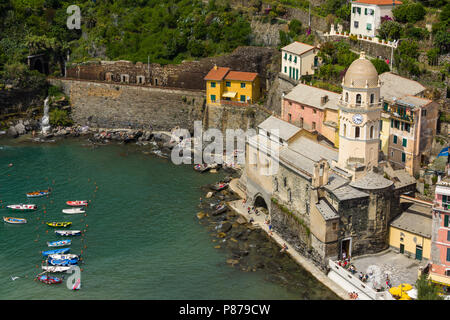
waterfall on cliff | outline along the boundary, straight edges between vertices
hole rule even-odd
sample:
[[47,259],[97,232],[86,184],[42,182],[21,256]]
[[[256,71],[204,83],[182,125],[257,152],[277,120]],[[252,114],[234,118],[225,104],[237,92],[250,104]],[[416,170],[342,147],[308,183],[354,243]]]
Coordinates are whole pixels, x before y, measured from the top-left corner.
[[47,97],[44,101],[44,114],[41,120],[42,133],[45,134],[49,131],[51,127],[49,124],[49,107],[48,103],[49,101],[49,97]]

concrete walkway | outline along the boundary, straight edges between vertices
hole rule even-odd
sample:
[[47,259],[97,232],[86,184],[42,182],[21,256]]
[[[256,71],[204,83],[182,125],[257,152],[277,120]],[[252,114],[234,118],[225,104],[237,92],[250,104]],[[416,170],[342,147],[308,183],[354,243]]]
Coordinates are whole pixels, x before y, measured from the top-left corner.
[[[282,247],[285,243],[288,247],[287,252],[292,258],[295,261],[314,276],[319,281],[333,291],[336,295],[345,300],[350,300],[347,290],[346,291],[330,279],[317,267],[310,261],[293,249],[293,245],[282,239],[280,235],[275,232],[270,233],[268,225],[265,222],[265,215],[261,213],[257,215],[254,213],[248,214],[247,210],[248,206],[243,200],[235,200],[227,203],[229,207],[244,217],[249,222],[251,217],[254,220],[253,225],[262,229],[274,240]],[[241,189],[236,187],[238,179],[233,179],[229,185],[231,190],[243,198],[246,198]]]

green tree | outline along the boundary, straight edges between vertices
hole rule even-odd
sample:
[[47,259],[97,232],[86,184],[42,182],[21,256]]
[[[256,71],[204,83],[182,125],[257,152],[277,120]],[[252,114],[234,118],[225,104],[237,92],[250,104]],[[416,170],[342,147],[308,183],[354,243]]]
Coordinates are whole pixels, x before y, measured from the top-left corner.
[[429,279],[428,280],[428,275],[424,273],[422,273],[416,282],[415,286],[416,286],[418,293],[418,300],[443,300],[443,298],[438,294],[439,290],[439,288],[431,283]]
[[449,32],[443,29],[437,31],[433,39],[433,44],[438,48],[439,48],[440,53],[444,54],[450,52],[450,36]]
[[390,67],[389,66],[384,60],[380,59],[372,59],[370,60],[375,67],[377,71],[378,74],[381,74],[385,72],[389,72],[390,71]]
[[397,40],[401,37],[402,30],[402,26],[397,22],[390,20],[383,22],[378,30],[378,34],[380,38],[388,40],[388,39]]
[[426,13],[424,6],[420,3],[409,2],[395,7],[392,11],[392,13],[396,21],[407,23],[407,22],[414,23],[423,19]]

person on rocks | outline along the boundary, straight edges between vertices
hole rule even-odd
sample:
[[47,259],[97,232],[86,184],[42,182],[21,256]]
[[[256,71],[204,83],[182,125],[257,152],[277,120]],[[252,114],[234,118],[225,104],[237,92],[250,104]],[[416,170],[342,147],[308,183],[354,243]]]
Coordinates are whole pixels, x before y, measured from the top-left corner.
[[286,244],[284,243],[281,250],[279,251],[281,252],[285,252],[288,248]]

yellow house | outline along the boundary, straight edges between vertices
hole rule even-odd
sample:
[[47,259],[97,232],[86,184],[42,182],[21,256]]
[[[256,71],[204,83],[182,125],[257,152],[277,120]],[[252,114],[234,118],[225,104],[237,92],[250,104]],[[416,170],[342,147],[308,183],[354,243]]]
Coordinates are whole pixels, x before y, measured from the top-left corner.
[[391,222],[389,234],[389,246],[397,251],[401,254],[407,255],[409,257],[420,261],[424,259],[430,260],[431,254],[431,240],[432,218],[431,213],[432,203],[428,203],[424,201],[417,200],[412,198],[412,201],[403,202],[402,205],[409,206],[401,215]]
[[382,112],[381,116],[380,125],[380,149],[387,157],[389,148],[390,126],[390,117],[386,113]]
[[260,81],[257,73],[248,72],[232,71],[228,68],[222,67],[218,67],[215,65],[204,78],[206,82],[206,88],[207,104],[214,104],[218,105],[223,104],[249,104],[256,103],[260,96]]

